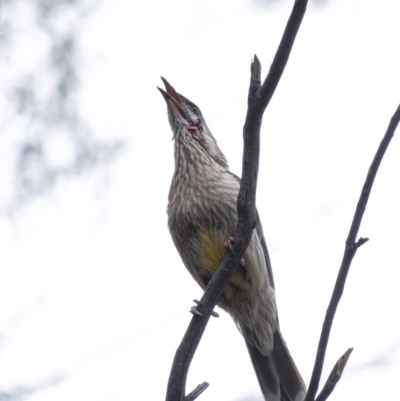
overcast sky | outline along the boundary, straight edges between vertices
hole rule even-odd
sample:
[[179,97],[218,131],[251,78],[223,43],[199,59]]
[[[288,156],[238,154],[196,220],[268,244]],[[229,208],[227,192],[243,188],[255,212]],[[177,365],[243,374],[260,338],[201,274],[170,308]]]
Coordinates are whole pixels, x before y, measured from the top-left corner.
[[[203,293],[185,269],[168,234],[166,210],[167,196],[174,165],[172,136],[166,115],[166,105],[155,86],[161,86],[160,74],[200,108],[235,174],[241,173],[242,131],[246,109],[250,62],[255,53],[261,61],[265,77],[292,7],[292,1],[206,1],[181,0],[142,2],[119,0],[111,2],[82,1],[40,21],[31,2],[17,0],[1,5],[2,30],[11,23],[14,32],[1,57],[0,112],[0,400],[58,401],[163,400],[172,359],[190,320],[192,301]],[[400,100],[400,3],[390,0],[339,0],[310,3],[284,75],[263,119],[257,203],[271,255],[282,332],[305,381],[309,382],[324,314],[328,304],[357,200],[375,151]],[[348,346],[355,349],[331,400],[400,400],[398,381],[400,374],[399,272],[400,264],[400,142],[396,135],[380,169],[359,235],[371,239],[357,252],[334,323],[326,359],[323,380]],[[38,96],[45,97],[55,79],[44,67],[52,36],[74,31],[75,92],[69,103],[95,142],[125,144],[111,161],[73,172],[67,168],[77,157],[71,126],[51,128],[40,149],[52,169],[65,172],[35,196],[18,197],[17,158],[22,141],[39,138],[37,121],[14,110],[9,88],[24,77],[34,77]],[[221,311],[219,319],[211,319],[189,371],[188,392],[205,380],[212,385],[199,399],[206,401],[262,400],[243,339],[229,316]]]

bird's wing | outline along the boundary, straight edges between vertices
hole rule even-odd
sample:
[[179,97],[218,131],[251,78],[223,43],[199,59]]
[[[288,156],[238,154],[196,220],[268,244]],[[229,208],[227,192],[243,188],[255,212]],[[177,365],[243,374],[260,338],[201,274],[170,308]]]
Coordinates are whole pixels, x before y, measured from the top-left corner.
[[256,210],[256,231],[262,247],[264,254],[266,264],[268,273],[270,279],[270,283],[273,289],[275,289],[272,267],[268,251],[263,231],[259,215],[257,209]]
[[[271,286],[274,290],[275,288],[271,262],[270,259],[263,231],[259,215],[257,209],[256,210],[256,231],[262,247],[264,255]],[[227,172],[235,178],[239,183],[240,185],[241,180],[238,176],[228,170]]]

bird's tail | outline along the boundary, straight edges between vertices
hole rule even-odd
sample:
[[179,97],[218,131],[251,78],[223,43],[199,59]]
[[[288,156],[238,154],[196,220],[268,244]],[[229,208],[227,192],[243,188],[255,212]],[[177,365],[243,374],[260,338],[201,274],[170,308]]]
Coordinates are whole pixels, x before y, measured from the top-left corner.
[[274,348],[270,355],[265,356],[260,352],[256,346],[247,345],[248,350],[264,397],[266,401],[303,401],[306,393],[306,387],[285,343],[278,328],[274,336]]

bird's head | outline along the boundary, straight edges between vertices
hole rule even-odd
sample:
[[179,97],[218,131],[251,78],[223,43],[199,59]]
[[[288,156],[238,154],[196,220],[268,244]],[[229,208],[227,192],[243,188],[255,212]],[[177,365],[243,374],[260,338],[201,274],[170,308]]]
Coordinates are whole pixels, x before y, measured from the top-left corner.
[[173,132],[173,137],[175,141],[189,143],[193,140],[204,149],[207,154],[223,167],[228,167],[227,160],[219,148],[215,139],[207,126],[199,107],[182,95],[176,92],[174,88],[169,84],[167,80],[161,77],[164,83],[166,91],[158,87],[167,104],[169,121]]

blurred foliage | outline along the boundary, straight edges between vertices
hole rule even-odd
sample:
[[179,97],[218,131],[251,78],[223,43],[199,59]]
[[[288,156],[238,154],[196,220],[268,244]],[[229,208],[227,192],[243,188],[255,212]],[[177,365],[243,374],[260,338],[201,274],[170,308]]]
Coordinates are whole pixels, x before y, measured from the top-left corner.
[[25,387],[21,386],[10,391],[0,391],[0,401],[21,401],[31,396],[40,391],[47,389],[60,383],[63,379],[61,376],[59,377],[54,377],[47,380],[35,386]]
[[[79,74],[82,62],[80,51],[79,33],[87,18],[97,11],[101,2],[97,0],[0,0],[0,61],[2,65],[2,79],[0,96],[4,95],[5,111],[0,114],[0,138],[8,136],[14,142],[12,160],[8,161],[13,164],[12,190],[11,203],[7,208],[13,210],[27,201],[52,189],[60,177],[76,176],[115,159],[125,144],[121,141],[99,141],[81,114],[77,102],[80,86]],[[49,145],[58,141],[67,148],[70,155],[60,162]],[[283,0],[254,0],[267,6]],[[314,0],[314,3],[321,4],[328,0]]]
[[[86,18],[95,12],[98,3],[92,0],[2,0],[1,4],[0,17],[0,60],[5,67],[7,78],[3,93],[8,112],[0,114],[0,135],[13,135],[13,140],[18,137],[13,159],[14,167],[12,210],[32,198],[51,189],[61,176],[75,176],[112,160],[117,156],[124,145],[122,141],[99,141],[82,116],[77,105],[77,96],[80,86],[79,78],[80,54],[79,31]],[[69,155],[61,163],[48,145],[60,140],[60,145],[68,148]],[[15,124],[19,127],[17,136],[12,132]]]

